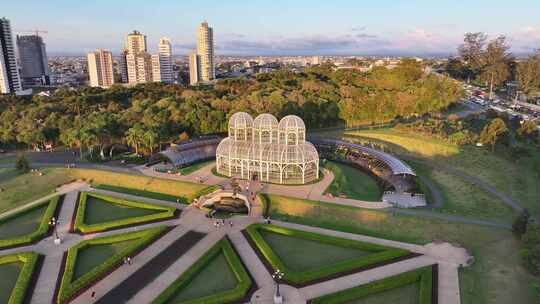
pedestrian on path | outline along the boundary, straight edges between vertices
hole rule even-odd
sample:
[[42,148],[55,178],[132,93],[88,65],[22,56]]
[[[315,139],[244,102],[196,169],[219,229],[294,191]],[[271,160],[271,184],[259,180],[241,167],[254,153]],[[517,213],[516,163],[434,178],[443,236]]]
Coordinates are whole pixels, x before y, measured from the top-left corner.
[[132,260],[128,255],[127,260],[128,264],[131,265],[132,264]]
[[92,291],[91,296],[92,301],[94,301],[96,298],[96,292],[94,291]]

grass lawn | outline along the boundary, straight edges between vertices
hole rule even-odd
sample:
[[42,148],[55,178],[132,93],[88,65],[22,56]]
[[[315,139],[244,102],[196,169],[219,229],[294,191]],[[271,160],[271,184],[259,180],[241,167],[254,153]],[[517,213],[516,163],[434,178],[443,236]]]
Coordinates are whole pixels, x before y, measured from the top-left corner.
[[0,213],[24,204],[38,199],[49,194],[53,193],[57,186],[71,181],[73,177],[66,173],[64,169],[45,168],[41,171],[45,174],[41,177],[34,173],[17,174],[6,179],[0,178],[0,188],[4,189],[4,191],[0,192]]
[[208,161],[199,162],[187,167],[179,169],[182,175],[187,175],[192,173],[206,166],[216,162],[214,160],[210,160]]
[[86,202],[86,207],[84,217],[84,223],[89,225],[135,217],[147,215],[164,212],[162,211],[128,206],[112,203],[97,197],[92,196],[88,196]]
[[419,291],[420,283],[414,283],[403,286],[384,291],[384,292],[372,294],[362,298],[346,302],[345,304],[387,304],[391,303],[408,304],[417,304],[419,297]]
[[391,143],[395,145],[387,145],[388,149],[396,153],[407,153],[427,157],[443,156],[446,157],[458,154],[460,151],[457,145],[447,143],[437,139],[431,138],[417,134],[413,134],[389,128],[384,129],[370,130],[363,130],[347,132],[346,135],[358,136],[366,139],[370,139],[377,144],[379,140],[383,143]]
[[331,161],[327,161],[323,166],[334,173],[334,179],[327,189],[326,188],[325,193],[330,193],[334,196],[340,196],[343,194],[348,198],[366,201],[380,201],[381,197],[381,191],[376,180],[363,171],[347,165]]
[[460,275],[462,298],[462,304],[473,304],[494,303],[498,304],[515,303],[539,303],[530,285],[533,280],[538,279],[528,273],[521,263],[519,255],[519,244],[510,231],[475,225],[470,225],[396,214],[379,211],[307,201],[298,199],[270,195],[270,218],[285,220],[297,223],[337,230],[380,237],[402,241],[422,244],[435,240],[441,240],[459,244],[468,249],[475,258],[476,262],[470,267],[461,270]]
[[480,148],[472,146],[460,146],[449,144],[437,139],[430,138],[426,136],[392,129],[383,129],[381,130],[363,130],[348,133],[385,146],[385,150],[393,153],[410,155],[427,160],[440,165],[449,165],[470,175],[478,178],[518,201],[522,206],[529,209],[533,214],[540,215],[540,181],[540,150],[528,146],[529,155],[516,158],[504,147],[496,147],[496,153],[492,153],[488,148]]
[[103,184],[92,184],[93,188],[128,194],[138,196],[155,199],[173,202],[177,202],[178,201],[187,203],[187,200],[180,197],[166,194],[148,191],[128,188]]
[[93,184],[103,184],[107,185],[153,192],[160,193],[177,197],[190,197],[200,190],[207,187],[206,185],[172,180],[138,175],[112,172],[99,170],[79,169],[62,169],[65,171],[74,179],[83,179]]
[[221,292],[232,289],[236,286],[238,282],[223,253],[220,253],[197,274],[190,283],[176,293],[167,303],[181,303],[184,301],[203,297]]
[[77,279],[97,266],[103,263],[112,256],[120,251],[125,248],[133,244],[139,240],[137,239],[129,240],[115,243],[90,245],[83,248],[79,250],[76,261],[73,275],[72,280],[76,280]]
[[337,263],[342,261],[367,255],[373,253],[353,248],[343,247],[300,238],[276,233],[265,230],[260,230],[261,235],[288,268],[295,271],[302,271]]
[[35,209],[30,210],[12,218],[11,218],[4,222],[0,223],[0,239],[8,239],[13,238],[31,233],[38,229],[40,225],[43,216],[45,212],[48,207],[48,203]]
[[20,272],[24,263],[18,262],[11,262],[13,263],[0,264],[0,290],[3,292],[0,292],[0,303],[8,303],[11,293],[12,289],[14,288]]
[[504,223],[511,223],[516,215],[512,209],[495,197],[472,184],[460,178],[442,171],[423,166],[416,163],[411,163],[417,174],[427,178],[434,182],[441,192],[444,200],[444,204],[441,208],[431,210],[434,212],[439,212],[447,214],[455,215],[474,218],[492,220]]

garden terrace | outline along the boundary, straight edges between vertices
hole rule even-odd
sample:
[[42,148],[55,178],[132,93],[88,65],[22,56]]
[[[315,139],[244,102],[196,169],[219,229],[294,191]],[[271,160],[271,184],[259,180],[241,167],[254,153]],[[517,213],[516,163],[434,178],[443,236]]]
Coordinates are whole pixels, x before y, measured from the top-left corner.
[[[167,231],[167,227],[160,226],[139,231],[114,235],[86,240],[69,249],[65,256],[65,264],[63,265],[62,274],[58,288],[55,303],[66,303],[88,287],[104,277],[109,273],[122,264],[122,259],[127,256],[132,257],[154,241]],[[118,244],[123,243],[122,246]]]
[[25,303],[29,297],[31,292],[33,278],[38,275],[35,273],[39,267],[40,257],[37,253],[31,252],[23,252],[4,256],[0,256],[0,303],[16,304]]
[[246,228],[245,233],[250,243],[264,261],[270,272],[274,272],[278,269],[285,273],[283,280],[293,286],[305,286],[313,283],[330,279],[343,275],[369,269],[411,257],[415,255],[405,250],[314,233],[270,225],[254,224]]
[[18,246],[26,245],[38,241],[46,236],[50,231],[49,223],[51,219],[57,212],[63,198],[59,196],[55,196],[49,200],[43,202],[32,206],[10,215],[4,218],[0,219],[0,249],[5,249]]
[[122,199],[94,193],[82,192],[79,198],[73,230],[83,234],[90,233],[101,232],[113,229],[163,220],[172,218],[180,212],[175,208]]
[[245,301],[253,283],[248,273],[231,244],[227,239],[222,239],[207,252],[154,300],[151,304],[178,303],[188,304],[221,303],[232,303],[240,301]]
[[357,303],[368,304],[384,304],[389,303],[412,304],[433,304],[437,303],[437,266],[435,265],[418,269],[376,281],[310,300],[309,304],[335,304],[348,303],[353,304]]

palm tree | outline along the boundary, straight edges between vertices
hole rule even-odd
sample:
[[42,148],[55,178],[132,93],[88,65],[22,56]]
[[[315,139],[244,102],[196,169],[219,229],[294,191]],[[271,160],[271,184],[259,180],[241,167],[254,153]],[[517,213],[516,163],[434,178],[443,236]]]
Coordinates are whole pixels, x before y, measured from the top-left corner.
[[143,139],[144,133],[144,131],[140,124],[136,124],[125,132],[125,139],[127,144],[135,148],[135,152],[138,156],[139,152],[139,146]]
[[149,149],[151,155],[152,153],[153,155],[153,150],[158,141],[158,133],[153,130],[147,130],[144,134],[142,140],[143,138],[143,143],[146,148]]

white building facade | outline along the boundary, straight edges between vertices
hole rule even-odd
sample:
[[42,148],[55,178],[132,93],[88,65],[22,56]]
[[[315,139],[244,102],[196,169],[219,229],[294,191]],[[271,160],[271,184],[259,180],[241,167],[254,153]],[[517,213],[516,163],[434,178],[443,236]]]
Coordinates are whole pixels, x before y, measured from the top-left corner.
[[12,32],[10,22],[7,18],[0,18],[0,93],[7,94],[14,93],[22,91],[22,86],[13,40]]

